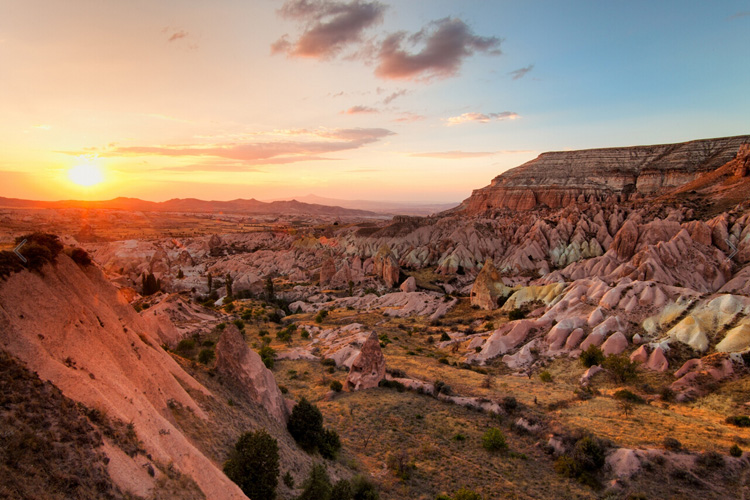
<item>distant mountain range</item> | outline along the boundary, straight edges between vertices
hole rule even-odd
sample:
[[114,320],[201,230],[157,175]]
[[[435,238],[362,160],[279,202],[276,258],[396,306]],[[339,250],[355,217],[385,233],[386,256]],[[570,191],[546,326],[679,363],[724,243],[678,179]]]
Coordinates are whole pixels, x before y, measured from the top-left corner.
[[97,201],[66,200],[58,201],[35,201],[0,197],[0,208],[46,208],[59,209],[70,208],[111,209],[133,211],[207,213],[261,214],[339,216],[362,217],[375,217],[380,215],[372,211],[311,203],[306,203],[295,200],[283,201],[264,202],[253,199],[239,199],[227,201],[208,201],[191,198],[183,199],[173,199],[162,202],[156,202],[146,201],[135,198],[119,197],[111,200]]
[[[307,203],[337,206],[351,209],[366,210],[383,214],[398,215],[407,215],[424,216],[441,212],[455,207],[460,203],[417,203],[395,202],[364,200],[346,200],[322,197],[312,194],[299,197],[295,197],[295,200]],[[274,202],[283,200],[268,200]]]

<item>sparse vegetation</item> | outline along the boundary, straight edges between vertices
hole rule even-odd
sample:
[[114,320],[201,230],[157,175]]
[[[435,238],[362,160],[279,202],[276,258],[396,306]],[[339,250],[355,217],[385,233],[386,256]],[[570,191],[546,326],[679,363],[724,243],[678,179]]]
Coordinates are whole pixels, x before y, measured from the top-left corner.
[[581,365],[587,368],[597,365],[601,365],[605,358],[604,354],[598,346],[592,344],[585,350],[581,354],[579,358]]
[[338,435],[335,431],[323,428],[323,418],[320,410],[306,399],[302,398],[293,409],[287,425],[288,430],[297,443],[306,451],[310,453],[317,451],[325,458],[334,459],[341,447],[341,445]]
[[482,437],[482,445],[484,449],[491,452],[495,452],[507,449],[508,445],[504,434],[497,428],[491,428],[486,431]]

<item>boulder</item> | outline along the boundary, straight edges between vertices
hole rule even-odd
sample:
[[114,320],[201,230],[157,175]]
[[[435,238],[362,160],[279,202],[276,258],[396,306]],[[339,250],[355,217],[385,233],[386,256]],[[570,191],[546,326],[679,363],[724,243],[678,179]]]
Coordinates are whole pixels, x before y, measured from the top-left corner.
[[660,372],[665,372],[668,368],[669,364],[667,359],[662,348],[660,347],[656,347],[649,356],[648,360],[645,365],[645,367],[653,371]]
[[414,277],[408,277],[400,286],[400,291],[408,293],[417,291],[417,286],[416,281]]
[[386,370],[386,363],[380,346],[380,342],[376,333],[372,332],[363,345],[359,354],[352,362],[349,374],[346,380],[346,386],[348,390],[353,391],[378,387],[380,381],[385,378]]
[[492,260],[488,259],[477,276],[471,290],[471,304],[486,310],[492,310],[499,307],[498,300],[506,298],[513,291],[503,283],[499,273]]
[[259,355],[253,350],[248,347],[238,329],[233,324],[229,324],[222,333],[219,341],[216,346],[216,371],[221,376],[231,385],[244,394],[252,401],[257,403],[266,409],[280,423],[285,424],[289,414],[285,401],[272,373],[265,366]]
[[605,356],[616,355],[622,353],[626,349],[628,345],[628,341],[624,334],[618,331],[609,336],[606,340],[601,347],[602,351]]

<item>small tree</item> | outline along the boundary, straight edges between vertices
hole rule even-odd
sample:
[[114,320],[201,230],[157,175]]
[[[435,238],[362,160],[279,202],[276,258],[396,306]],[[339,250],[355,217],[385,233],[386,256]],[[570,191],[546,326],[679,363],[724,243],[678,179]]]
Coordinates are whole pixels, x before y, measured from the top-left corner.
[[287,427],[290,433],[297,443],[304,449],[309,452],[315,451],[322,439],[323,431],[323,418],[319,409],[303,397],[294,407],[288,422]]
[[142,276],[142,295],[147,296],[157,293],[160,289],[161,284],[159,280],[156,279],[153,273],[144,273]]
[[275,299],[275,294],[273,280],[269,275],[265,281],[264,291],[266,300],[268,302],[273,302]]
[[227,297],[233,297],[233,293],[232,288],[233,280],[231,277],[230,273],[227,273],[225,279],[225,283],[226,293]]
[[608,370],[609,372],[616,381],[620,383],[625,383],[633,380],[637,378],[636,364],[629,359],[626,355],[611,355],[602,361],[602,367]]
[[332,492],[332,486],[328,475],[324,465],[316,463],[312,468],[309,475],[303,483],[303,491],[297,500],[329,500]]
[[333,486],[329,500],[352,500],[353,494],[351,483],[345,479],[342,479],[337,482]]
[[212,274],[209,272],[207,276],[207,282],[209,296],[213,288],[213,281]]
[[453,500],[482,500],[482,497],[477,493],[472,490],[464,488],[457,490],[454,495]]
[[600,365],[604,361],[605,357],[603,353],[599,347],[592,344],[586,350],[582,352],[579,358],[580,363],[585,367],[588,368],[595,365]]
[[279,473],[279,454],[277,441],[263,429],[253,432],[247,432],[240,437],[223,468],[225,474],[251,499],[275,499]]
[[180,267],[178,270],[177,277],[177,279],[183,279],[184,277],[184,273]]
[[504,434],[497,428],[489,428],[485,433],[482,438],[482,446],[487,450],[491,452],[495,452],[501,450],[507,449],[508,446]]

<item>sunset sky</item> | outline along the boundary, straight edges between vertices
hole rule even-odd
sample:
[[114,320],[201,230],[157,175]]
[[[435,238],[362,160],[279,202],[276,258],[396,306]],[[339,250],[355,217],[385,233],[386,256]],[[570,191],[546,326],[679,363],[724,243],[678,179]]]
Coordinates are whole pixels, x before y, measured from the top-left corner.
[[[672,142],[750,133],[750,1],[493,1],[173,0],[0,0],[0,196],[36,199],[107,199],[122,195],[157,201],[178,197],[279,199],[310,194],[343,199],[458,202],[500,173],[545,151]],[[101,182],[82,187],[70,179],[89,171],[102,174]]]

